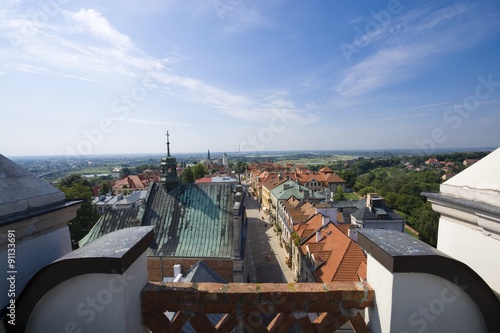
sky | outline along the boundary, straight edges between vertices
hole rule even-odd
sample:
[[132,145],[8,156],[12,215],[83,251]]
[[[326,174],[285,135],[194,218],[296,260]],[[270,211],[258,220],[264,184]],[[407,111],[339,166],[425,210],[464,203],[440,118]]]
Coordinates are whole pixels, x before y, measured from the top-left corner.
[[148,1],[141,0],[99,1],[46,0],[40,1],[2,0],[0,9],[0,153],[7,156],[161,153],[167,149],[165,133],[170,132],[171,152],[243,151],[377,149],[419,149],[431,154],[436,148],[500,146],[500,5],[499,0],[459,1],[408,1],[190,0]]

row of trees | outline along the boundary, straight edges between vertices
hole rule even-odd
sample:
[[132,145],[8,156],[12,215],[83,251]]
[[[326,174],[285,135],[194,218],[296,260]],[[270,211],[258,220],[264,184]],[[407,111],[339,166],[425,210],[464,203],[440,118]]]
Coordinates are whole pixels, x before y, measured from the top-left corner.
[[208,171],[206,166],[202,163],[198,163],[191,168],[191,166],[187,166],[181,174],[180,177],[181,182],[186,183],[193,183],[198,179],[205,177],[206,174],[207,176]]

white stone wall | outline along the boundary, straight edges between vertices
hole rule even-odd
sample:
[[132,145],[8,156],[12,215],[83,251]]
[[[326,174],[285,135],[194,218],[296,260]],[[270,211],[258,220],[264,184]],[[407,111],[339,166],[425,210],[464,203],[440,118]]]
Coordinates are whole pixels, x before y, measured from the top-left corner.
[[433,275],[421,273],[391,273],[370,255],[368,255],[368,263],[367,280],[375,291],[376,303],[374,307],[367,309],[367,322],[372,333],[385,332],[394,332],[403,333],[420,332],[433,333],[452,332],[456,333],[487,332],[483,317],[476,305],[468,295],[456,285],[444,279]]
[[[40,234],[34,233],[29,236],[21,237],[23,230],[16,225],[11,228],[16,229],[15,254],[16,287],[16,296],[19,296],[22,290],[33,276],[42,268],[59,258],[72,251],[69,230],[67,226],[62,228],[54,229],[46,233]],[[3,244],[0,253],[0,259],[3,263],[7,263],[7,249],[6,244]],[[0,308],[6,306],[9,299],[6,291],[0,294]],[[8,277],[7,270],[3,269],[0,275],[3,284]],[[6,236],[10,226],[6,226],[4,231],[2,227],[2,235]]]
[[494,238],[490,237],[484,235],[480,227],[469,224],[454,221],[449,217],[441,216],[439,224],[437,248],[441,251],[466,264],[479,274],[493,290],[500,294],[500,261],[498,257],[500,250],[500,241]]
[[142,317],[140,295],[143,288],[147,282],[146,254],[144,252],[129,268],[124,274],[89,274],[76,277],[62,283],[45,295],[35,308],[28,323],[26,332],[131,332],[146,332],[141,321]]

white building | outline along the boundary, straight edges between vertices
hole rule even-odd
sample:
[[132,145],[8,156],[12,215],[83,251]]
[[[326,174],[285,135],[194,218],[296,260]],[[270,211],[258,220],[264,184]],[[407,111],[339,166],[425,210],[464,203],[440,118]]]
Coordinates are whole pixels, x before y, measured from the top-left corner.
[[439,194],[433,193],[423,193],[432,204],[433,209],[441,215],[439,222],[437,249],[465,263],[481,275],[495,292],[500,293],[500,261],[497,257],[500,245],[500,148],[458,174],[441,185]]

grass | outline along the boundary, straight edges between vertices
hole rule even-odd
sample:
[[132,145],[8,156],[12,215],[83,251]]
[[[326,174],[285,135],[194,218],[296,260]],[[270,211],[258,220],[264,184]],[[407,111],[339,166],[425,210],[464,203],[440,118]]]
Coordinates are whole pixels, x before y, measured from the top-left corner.
[[353,192],[348,193],[344,192],[344,195],[347,200],[358,200],[361,198],[358,195]]

